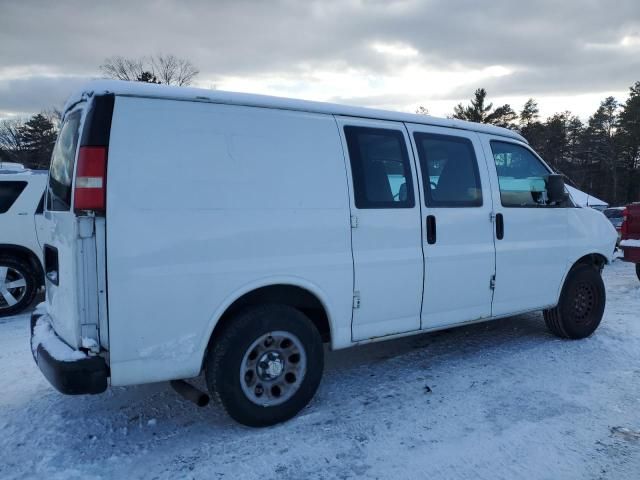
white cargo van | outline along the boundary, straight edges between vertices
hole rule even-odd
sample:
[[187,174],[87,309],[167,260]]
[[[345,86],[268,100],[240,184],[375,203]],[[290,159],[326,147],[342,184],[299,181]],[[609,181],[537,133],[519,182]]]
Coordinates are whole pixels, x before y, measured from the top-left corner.
[[44,248],[48,300],[32,318],[32,347],[38,366],[56,389],[69,394],[98,393],[112,386],[192,378],[204,371],[208,387],[235,420],[251,426],[265,426],[289,419],[308,403],[319,385],[323,368],[323,341],[335,349],[542,309],[550,331],[564,338],[584,338],[598,328],[606,297],[600,273],[613,254],[617,233],[601,212],[573,205],[562,182],[516,132],[495,127],[425,116],[218,91],[105,81],[90,84],[68,102],[51,168],[44,216],[53,233]]

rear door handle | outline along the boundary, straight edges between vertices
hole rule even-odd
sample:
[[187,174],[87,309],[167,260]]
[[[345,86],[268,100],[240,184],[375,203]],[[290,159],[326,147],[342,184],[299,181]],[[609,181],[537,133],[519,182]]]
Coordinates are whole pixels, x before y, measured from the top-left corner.
[[496,238],[501,241],[504,237],[504,222],[503,215],[499,212],[496,216],[496,222],[495,220],[496,228]]
[[436,219],[434,215],[428,215],[426,218],[427,242],[429,244],[435,244],[437,239]]

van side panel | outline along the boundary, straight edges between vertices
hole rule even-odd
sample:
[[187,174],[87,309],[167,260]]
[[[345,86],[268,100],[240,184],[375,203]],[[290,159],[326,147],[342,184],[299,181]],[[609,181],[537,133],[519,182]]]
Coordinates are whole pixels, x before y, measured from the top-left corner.
[[229,305],[239,294],[257,286],[279,283],[297,284],[316,293],[326,305],[332,329],[334,347],[349,345],[353,284],[348,188],[341,146],[333,118],[328,115],[206,103],[125,97],[116,97],[108,159],[106,241],[111,382],[115,386],[195,376],[199,373],[204,352],[223,305]]

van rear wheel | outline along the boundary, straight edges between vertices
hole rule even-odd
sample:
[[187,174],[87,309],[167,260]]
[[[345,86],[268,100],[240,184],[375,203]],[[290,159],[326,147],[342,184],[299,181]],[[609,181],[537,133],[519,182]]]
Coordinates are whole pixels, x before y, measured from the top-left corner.
[[0,317],[8,316],[20,313],[28,307],[33,301],[36,294],[38,282],[36,274],[29,263],[11,256],[0,256]]
[[208,388],[213,398],[217,398],[229,415],[239,423],[254,427],[268,426],[288,420],[306,406],[316,392],[322,376],[324,357],[322,340],[318,330],[308,317],[294,308],[283,305],[266,305],[247,309],[237,314],[216,338],[210,348],[205,365],[205,374]]
[[580,339],[590,336],[598,327],[603,316],[606,299],[606,294],[603,281],[599,271],[596,267],[588,265],[577,265],[570,271],[562,290],[559,303],[555,308],[544,311],[545,322],[550,331],[561,338]]

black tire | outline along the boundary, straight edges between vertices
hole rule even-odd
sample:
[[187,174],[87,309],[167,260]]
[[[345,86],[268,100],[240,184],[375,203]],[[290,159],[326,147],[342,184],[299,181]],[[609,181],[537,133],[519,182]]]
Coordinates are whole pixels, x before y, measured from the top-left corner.
[[[0,317],[3,317],[17,314],[23,311],[33,303],[39,285],[37,272],[35,272],[32,266],[29,262],[22,259],[7,255],[4,255],[0,257],[0,267],[7,267],[16,272],[24,278],[26,284],[25,287],[11,290],[12,296],[16,295],[20,295],[20,300],[13,305],[9,305],[8,301],[0,294]],[[5,282],[3,277],[0,281]],[[0,289],[4,286],[0,284]]]
[[[324,359],[322,339],[317,329],[307,316],[292,307],[281,305],[266,305],[249,308],[236,314],[216,337],[210,346],[205,363],[205,376],[210,395],[219,402],[233,419],[242,424],[253,427],[265,427],[285,421],[293,417],[310,402],[318,387],[323,373]],[[285,371],[283,366],[288,361],[284,352],[280,373],[275,374],[289,398],[278,405],[258,405],[259,398],[249,398],[253,393],[275,388],[280,388],[269,380],[259,375],[267,373],[257,365],[264,365],[259,359],[267,355],[269,347],[266,342],[258,344],[260,358],[256,359],[255,372],[245,372],[254,383],[250,384],[246,376],[241,379],[241,372],[248,370],[246,359],[256,358],[258,350],[254,350],[254,344],[266,335],[273,340],[272,332],[276,338],[279,331],[290,335],[298,341],[297,345],[304,350],[297,358],[304,357],[304,371],[298,371],[298,379],[293,374],[295,387],[289,390],[289,385],[284,384],[284,379],[291,373],[286,373],[284,377],[277,377]],[[295,355],[290,355],[292,367],[295,363]]]
[[580,339],[588,337],[596,330],[600,323],[603,315],[606,301],[606,294],[604,284],[599,270],[595,266],[585,265],[576,265],[569,273],[562,290],[559,303],[556,307],[545,311],[544,316],[545,322],[550,331],[559,337],[569,339]]
[[639,280],[640,280],[640,263],[636,263],[638,264],[635,264],[636,274]]

